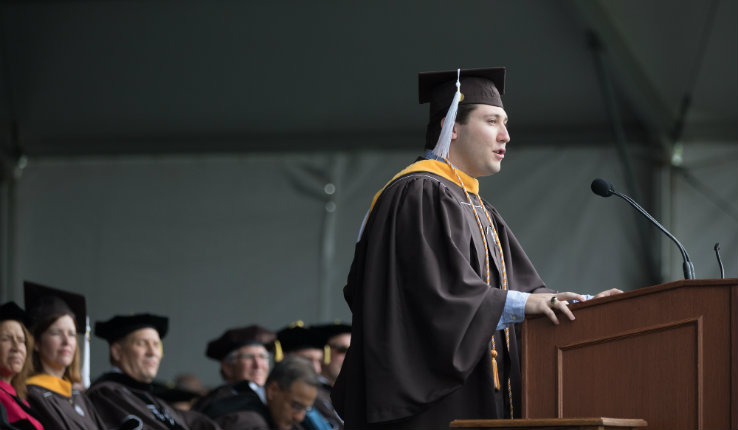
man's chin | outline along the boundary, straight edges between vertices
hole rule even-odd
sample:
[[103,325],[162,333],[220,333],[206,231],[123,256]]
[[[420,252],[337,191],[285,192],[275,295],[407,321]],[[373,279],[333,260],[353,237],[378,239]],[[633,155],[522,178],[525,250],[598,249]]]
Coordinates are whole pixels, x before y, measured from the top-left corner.
[[147,375],[136,375],[138,376],[128,375],[131,376],[135,381],[143,383],[148,384],[152,382],[153,382],[154,378]]
[[264,385],[266,381],[266,376],[262,375],[247,375],[244,379],[250,382],[252,382],[258,385],[263,386],[265,386]]
[[488,168],[485,176],[490,176],[499,173],[501,170],[501,163],[498,163],[488,166]]
[[150,383],[156,378],[157,372],[155,369],[153,372],[149,371],[142,374],[141,375],[142,378],[146,380],[143,382]]

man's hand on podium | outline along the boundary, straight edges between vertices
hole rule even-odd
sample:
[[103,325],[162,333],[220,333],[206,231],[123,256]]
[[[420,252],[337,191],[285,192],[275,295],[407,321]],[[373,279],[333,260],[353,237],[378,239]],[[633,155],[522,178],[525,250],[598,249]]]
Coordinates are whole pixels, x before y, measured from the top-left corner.
[[553,293],[530,294],[525,305],[525,315],[542,314],[547,316],[554,324],[558,325],[559,321],[555,313],[555,310],[561,311],[564,314],[571,320],[576,319],[568,307],[568,300],[586,301],[586,297],[580,294],[571,292]]
[[601,292],[593,297],[593,298],[597,298],[606,297],[617,294],[623,293],[623,291],[616,288],[612,288]]

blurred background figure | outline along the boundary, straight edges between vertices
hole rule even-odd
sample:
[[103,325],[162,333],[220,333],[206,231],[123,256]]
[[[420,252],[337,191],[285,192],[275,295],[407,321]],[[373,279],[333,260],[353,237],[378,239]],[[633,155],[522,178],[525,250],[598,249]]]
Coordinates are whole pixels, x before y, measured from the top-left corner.
[[218,338],[209,342],[206,351],[206,356],[220,362],[220,373],[225,383],[213,390],[194,404],[192,408],[209,414],[208,409],[213,402],[236,395],[249,390],[254,391],[264,404],[266,402],[264,386],[270,370],[270,353],[274,348],[275,333],[258,325],[249,326],[229,329]]
[[324,340],[324,358],[321,364],[321,372],[320,377],[321,383],[315,403],[315,407],[331,424],[334,429],[343,429],[343,420],[339,415],[333,406],[330,396],[331,389],[340,371],[351,341],[351,326],[337,321],[329,324],[317,325],[311,326],[312,329],[320,334]]
[[185,411],[191,410],[194,403],[208,393],[208,390],[198,376],[192,373],[181,373],[176,376],[171,384],[167,384],[168,390],[160,394],[159,397],[166,401],[176,408]]
[[318,386],[317,398],[314,403],[314,408],[306,413],[304,427],[311,429],[341,429],[343,425],[342,421],[336,412],[330,400],[330,388],[324,385],[320,376],[325,360],[329,358],[330,351],[326,344],[326,334],[312,326],[307,328],[302,321],[297,321],[277,332],[277,341],[283,352],[285,358],[292,357],[300,357],[309,360],[322,383]]
[[293,356],[276,363],[266,382],[266,404],[263,403],[253,391],[242,393],[222,401],[218,413],[216,420],[224,429],[272,429],[289,430],[325,428],[331,427],[316,427],[313,421],[308,419],[308,415],[315,411],[312,407],[316,397],[319,384],[318,374],[314,370],[312,363],[301,357]]
[[351,341],[351,326],[338,321],[333,323],[312,326],[312,328],[322,335],[325,339],[324,358],[321,367],[321,375],[327,384],[332,387],[340,371]]
[[138,314],[125,316],[116,316],[107,321],[95,323],[95,335],[108,341],[112,370],[102,375],[92,384],[87,393],[107,427],[115,427],[132,416],[139,418],[146,429],[176,429],[215,429],[220,428],[206,416],[196,411],[184,411],[176,409],[159,396],[168,391],[167,387],[154,382],[163,353],[162,339],[168,331],[168,317],[148,314]]
[[277,344],[285,358],[291,356],[298,356],[304,358],[312,363],[316,374],[320,375],[322,370],[322,365],[324,357],[324,346],[325,344],[323,336],[317,331],[305,326],[304,321],[298,320],[283,328],[277,332]]
[[25,381],[31,370],[31,364],[27,352],[33,350],[33,343],[32,338],[26,327],[29,323],[29,318],[22,308],[13,302],[8,302],[0,306],[0,402],[5,412],[9,423],[18,428],[43,430],[41,423],[27,412],[29,406],[25,399],[26,395]]
[[26,281],[24,285],[25,304],[32,321],[31,331],[36,342],[32,353],[33,375],[27,380],[28,400],[32,409],[45,428],[50,429],[84,430],[105,427],[90,401],[81,393],[80,354],[78,342],[78,333],[85,331],[86,307],[84,296]]

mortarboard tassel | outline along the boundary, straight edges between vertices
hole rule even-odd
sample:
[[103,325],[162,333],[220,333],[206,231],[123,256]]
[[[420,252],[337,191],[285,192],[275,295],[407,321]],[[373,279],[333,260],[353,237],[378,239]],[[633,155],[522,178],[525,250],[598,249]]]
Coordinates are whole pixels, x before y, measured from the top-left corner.
[[274,358],[275,362],[280,362],[282,361],[284,357],[281,345],[281,343],[278,339],[274,339],[274,347],[275,351],[274,354]]
[[324,353],[323,364],[327,365],[331,363],[331,348],[330,346],[326,344],[323,349],[324,349]]
[[86,318],[86,324],[84,338],[83,362],[82,367],[82,383],[85,389],[90,387],[90,334],[91,332],[89,315]]
[[462,95],[460,91],[460,69],[457,69],[457,76],[456,87],[457,89],[445,118],[443,126],[436,145],[433,151],[434,155],[442,159],[447,159],[449,152],[452,132],[456,117],[459,103],[462,99]]
[[496,350],[492,350],[491,352],[492,358],[493,376],[494,382],[494,387],[496,391],[500,391],[501,387],[498,371],[497,361],[496,359],[497,355],[497,351]]

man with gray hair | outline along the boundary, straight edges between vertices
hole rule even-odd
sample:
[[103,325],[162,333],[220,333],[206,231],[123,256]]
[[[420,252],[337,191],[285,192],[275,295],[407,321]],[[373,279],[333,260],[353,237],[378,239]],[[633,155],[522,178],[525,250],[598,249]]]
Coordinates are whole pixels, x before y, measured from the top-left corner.
[[223,333],[220,337],[209,342],[206,349],[206,356],[220,363],[220,373],[224,381],[223,385],[217,387],[196,402],[193,406],[193,410],[207,412],[213,402],[245,392],[254,391],[261,398],[262,402],[266,403],[264,386],[269,373],[270,363],[270,354],[274,347],[275,333],[258,325],[249,325],[251,326],[232,328]]
[[213,403],[205,412],[212,417],[224,428],[233,428],[255,430],[277,429],[284,430],[309,428],[302,424],[312,407],[316,398],[320,381],[311,363],[304,358],[293,356],[285,359],[275,365],[268,378],[265,385],[266,393],[266,406],[254,392],[245,392]]
[[168,332],[168,317],[149,314],[117,315],[107,321],[98,321],[95,326],[95,335],[109,342],[110,359],[113,369],[99,377],[86,392],[106,427],[115,429],[123,422],[133,417],[137,418],[146,430],[182,430],[195,429],[200,430],[219,429],[216,423],[206,416],[198,412],[178,410],[162,398],[167,388],[155,382],[163,352],[162,339]]

